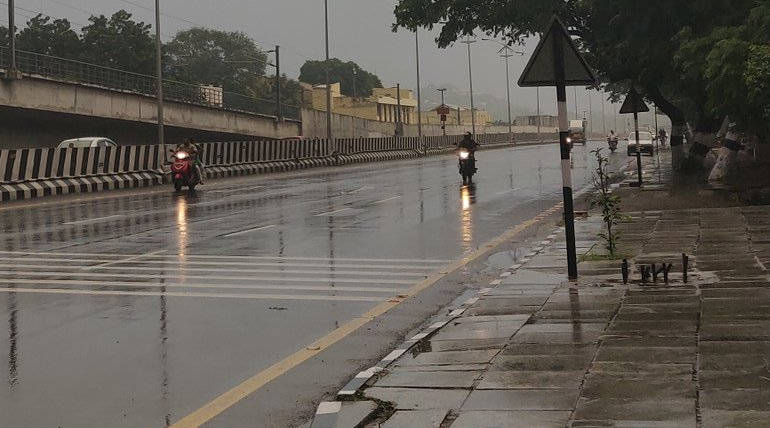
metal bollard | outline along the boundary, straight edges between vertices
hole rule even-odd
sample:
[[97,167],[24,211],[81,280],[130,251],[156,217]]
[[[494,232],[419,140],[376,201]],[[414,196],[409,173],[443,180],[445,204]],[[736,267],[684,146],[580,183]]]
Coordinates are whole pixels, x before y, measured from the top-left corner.
[[623,259],[622,262],[621,269],[622,271],[623,283],[626,284],[628,283],[629,271],[628,259]]
[[654,263],[651,264],[651,269],[652,273],[653,283],[657,283],[657,280],[658,272],[656,268],[656,264]]
[[688,271],[689,257],[684,253],[682,253],[683,267],[683,282],[686,283],[688,282]]

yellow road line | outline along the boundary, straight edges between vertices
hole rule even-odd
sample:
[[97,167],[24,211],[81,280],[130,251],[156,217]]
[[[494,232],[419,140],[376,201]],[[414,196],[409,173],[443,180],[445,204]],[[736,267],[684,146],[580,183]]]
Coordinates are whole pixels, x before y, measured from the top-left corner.
[[[304,348],[285,358],[244,381],[173,424],[170,428],[195,428],[200,427],[270,382],[302,363],[313,357],[374,319],[433,285],[447,275],[463,267],[481,257],[491,250],[537,223],[543,220],[546,216],[538,216],[522,223],[508,230],[496,238],[484,244],[477,250],[465,257],[451,264],[440,272],[422,281],[397,298],[381,303],[362,315],[350,321]],[[545,212],[554,213],[562,204],[558,204]]]

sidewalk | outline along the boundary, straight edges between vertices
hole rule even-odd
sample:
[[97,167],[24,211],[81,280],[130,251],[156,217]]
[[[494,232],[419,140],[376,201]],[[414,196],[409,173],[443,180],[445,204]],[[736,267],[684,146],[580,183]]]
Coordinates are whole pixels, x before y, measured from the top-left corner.
[[[580,281],[567,283],[563,230],[555,231],[526,263],[509,267],[474,299],[454,311],[434,329],[411,339],[418,344],[397,358],[354,395],[355,403],[342,403],[337,421],[317,417],[313,427],[329,426],[404,427],[447,427],[458,428],[591,426],[678,427],[767,426],[770,419],[770,283],[766,266],[770,266],[770,206],[656,209],[656,199],[671,197],[666,169],[647,166],[646,178],[653,181],[645,190],[622,187],[617,191],[637,209],[620,228],[623,250],[631,255],[629,284],[622,282],[620,261],[580,262]],[[594,213],[577,223],[578,254],[586,253],[596,242],[602,219]],[[639,265],[671,263],[668,285],[659,274],[656,282],[642,283]],[[345,426],[344,416],[363,406],[376,411]],[[690,256],[686,284],[683,275],[682,253]]]

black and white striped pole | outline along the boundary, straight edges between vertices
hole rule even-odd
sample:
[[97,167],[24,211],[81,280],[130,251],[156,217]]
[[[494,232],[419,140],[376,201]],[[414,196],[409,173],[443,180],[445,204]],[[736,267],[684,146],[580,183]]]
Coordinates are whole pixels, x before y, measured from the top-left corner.
[[575,236],[573,195],[570,159],[571,146],[568,142],[568,123],[566,86],[586,86],[595,84],[596,80],[594,74],[577,49],[566,28],[558,18],[554,17],[547,32],[542,34],[540,41],[519,80],[520,87],[556,86],[559,127],[560,151],[564,205],[564,213],[568,276],[570,280],[576,280],[578,276]]
[[559,138],[563,193],[567,259],[568,267],[568,277],[573,280],[578,278],[574,218],[574,209],[572,183],[570,155],[571,149],[568,139],[569,131],[566,89],[566,82],[563,49],[563,39],[559,37],[553,37],[554,59],[554,68],[556,75],[557,106],[559,125]]

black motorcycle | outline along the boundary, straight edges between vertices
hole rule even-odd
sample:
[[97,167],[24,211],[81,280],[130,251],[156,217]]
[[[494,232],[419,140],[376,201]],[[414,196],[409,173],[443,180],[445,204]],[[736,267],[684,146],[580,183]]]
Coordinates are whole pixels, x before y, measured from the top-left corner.
[[477,171],[475,160],[475,156],[472,152],[465,148],[460,148],[458,153],[459,161],[459,172],[463,180],[463,184],[472,184],[472,177]]

